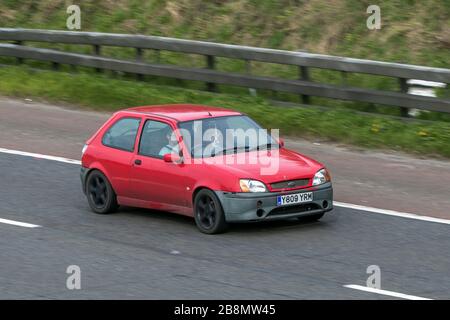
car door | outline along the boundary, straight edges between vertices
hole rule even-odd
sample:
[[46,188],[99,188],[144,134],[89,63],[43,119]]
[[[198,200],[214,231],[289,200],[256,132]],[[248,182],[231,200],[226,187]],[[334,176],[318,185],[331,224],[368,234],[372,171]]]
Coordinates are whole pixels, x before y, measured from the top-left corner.
[[130,170],[133,158],[137,134],[142,118],[125,116],[114,120],[112,124],[104,133],[101,141],[104,148],[99,149],[97,156],[98,159],[103,166],[117,195],[126,197],[130,196],[129,181]]
[[174,135],[174,127],[167,121],[151,118],[145,121],[140,136],[138,148],[131,167],[130,179],[131,189],[135,199],[151,202],[153,206],[164,205],[160,208],[166,209],[165,205],[188,207],[186,187],[187,172],[186,167],[183,163],[178,164],[171,162],[165,162],[163,159],[163,154],[169,144],[168,136]]

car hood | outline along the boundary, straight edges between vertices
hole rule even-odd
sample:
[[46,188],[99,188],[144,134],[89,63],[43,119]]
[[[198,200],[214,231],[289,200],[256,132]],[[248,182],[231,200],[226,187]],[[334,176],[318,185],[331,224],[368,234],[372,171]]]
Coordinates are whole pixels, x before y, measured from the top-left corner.
[[237,178],[245,178],[259,180],[265,183],[270,183],[288,180],[310,178],[312,178],[319,169],[324,168],[322,164],[308,157],[285,148],[275,150],[266,150],[246,152],[224,155],[220,157],[213,158],[209,158],[207,162],[209,166],[213,166],[212,170],[222,170],[232,174]]

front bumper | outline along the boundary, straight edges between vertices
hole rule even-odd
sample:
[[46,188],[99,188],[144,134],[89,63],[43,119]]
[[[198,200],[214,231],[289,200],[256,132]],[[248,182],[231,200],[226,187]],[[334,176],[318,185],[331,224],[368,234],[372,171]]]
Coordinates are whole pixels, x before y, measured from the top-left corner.
[[[235,193],[219,191],[214,191],[220,200],[224,211],[226,222],[233,222],[274,220],[305,216],[330,211],[333,209],[333,191],[331,183],[326,183],[320,186],[284,192],[247,193]],[[313,201],[300,204],[277,206],[277,196],[303,192],[313,192]]]

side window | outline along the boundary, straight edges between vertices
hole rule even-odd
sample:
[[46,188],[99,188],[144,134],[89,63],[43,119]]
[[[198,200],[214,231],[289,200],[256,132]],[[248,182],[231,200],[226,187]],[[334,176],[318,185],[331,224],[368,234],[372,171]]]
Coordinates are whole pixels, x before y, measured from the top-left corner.
[[167,124],[163,122],[151,120],[147,120],[144,126],[142,131],[141,136],[139,147],[139,154],[152,157],[162,158],[165,154],[173,152],[179,153],[179,145],[175,135],[171,127]]
[[107,146],[123,150],[132,152],[134,149],[135,140],[140,123],[140,119],[134,118],[122,118],[116,122],[107,130],[102,139],[102,143]]

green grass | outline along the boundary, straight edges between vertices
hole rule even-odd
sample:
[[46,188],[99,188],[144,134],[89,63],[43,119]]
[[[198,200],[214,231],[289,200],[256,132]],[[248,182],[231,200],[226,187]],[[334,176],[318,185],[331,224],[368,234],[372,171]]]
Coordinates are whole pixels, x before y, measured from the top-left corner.
[[115,110],[130,106],[172,103],[198,103],[232,108],[246,113],[266,127],[281,129],[281,134],[315,139],[320,138],[330,141],[366,147],[399,150],[417,154],[450,158],[450,123],[437,121],[429,122],[404,121],[375,115],[368,116],[355,113],[341,108],[325,111],[309,108],[284,108],[272,106],[265,98],[246,95],[216,94],[202,91],[128,80],[121,77],[112,78],[107,75],[99,75],[79,72],[72,74],[63,72],[35,71],[25,66],[0,68],[0,94],[5,96],[42,99],[53,102],[69,104],[99,110]]
[[[231,0],[227,1],[219,0],[208,1],[200,0],[84,0],[79,2],[82,14],[82,31],[136,33],[241,44],[292,50],[302,49],[311,52],[443,67],[448,67],[450,35],[450,2],[439,0],[380,0],[375,3],[381,7],[382,29],[373,31],[366,28],[367,8],[372,2],[365,0]],[[3,0],[0,6],[0,17],[3,27],[19,27],[53,29],[65,29],[67,1],[63,0]]]
[[[305,50],[309,52],[448,68],[450,57],[450,1],[434,0],[381,0],[375,3],[381,7],[382,30],[368,30],[366,26],[366,8],[372,2],[357,0],[232,0],[228,1],[175,0],[85,0],[79,3],[82,14],[82,31],[93,31],[155,35],[292,50]],[[3,27],[15,27],[57,29],[65,29],[67,0],[4,0],[0,6],[0,19]],[[398,79],[360,74],[349,74],[346,80],[348,85],[379,90],[399,91]],[[364,103],[343,102],[331,99],[312,97],[313,104],[393,115],[400,115],[400,109]],[[294,79],[298,77],[297,67],[257,62],[252,62],[252,70],[254,74]],[[166,52],[161,52],[160,62],[188,66],[205,67],[205,57]],[[341,72],[316,69],[310,69],[311,81],[340,85],[343,81]],[[245,73],[245,65],[241,60],[219,58],[217,64],[219,70]],[[120,58],[134,58],[135,51],[125,48],[103,48],[103,55]],[[43,47],[51,47],[75,52],[90,53],[92,49],[87,46],[41,44],[31,43]],[[199,87],[194,83],[166,79],[162,82],[158,79],[154,84],[175,85],[190,89]],[[419,117],[433,120],[450,121],[450,116],[433,112],[423,113]],[[244,91],[228,86],[220,86],[222,93],[240,93]],[[297,95],[279,94],[279,98],[293,102],[300,101]],[[155,53],[148,49],[145,53],[145,61],[155,61]],[[439,93],[444,97],[450,97],[450,87]],[[272,92],[258,91],[261,96],[268,98]]]

